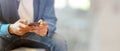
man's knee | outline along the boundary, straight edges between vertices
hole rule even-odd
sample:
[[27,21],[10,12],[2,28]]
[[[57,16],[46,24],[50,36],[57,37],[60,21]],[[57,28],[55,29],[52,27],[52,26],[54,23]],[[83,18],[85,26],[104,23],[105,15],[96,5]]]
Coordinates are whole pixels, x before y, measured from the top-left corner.
[[54,42],[56,47],[57,47],[56,50],[57,51],[57,50],[60,51],[58,50],[65,51],[67,50],[67,46],[66,41],[64,37],[58,34],[54,34],[54,36],[52,38]]
[[65,44],[66,42],[65,38],[62,36],[58,34],[54,34],[54,36],[52,38],[54,42],[61,44]]

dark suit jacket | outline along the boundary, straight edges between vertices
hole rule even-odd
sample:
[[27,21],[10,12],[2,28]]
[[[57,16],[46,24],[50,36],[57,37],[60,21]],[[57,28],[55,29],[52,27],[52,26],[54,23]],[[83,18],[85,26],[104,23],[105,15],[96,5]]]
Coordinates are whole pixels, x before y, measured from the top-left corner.
[[[19,19],[18,12],[17,11],[19,6],[19,2],[16,0],[0,0],[0,37],[9,37],[10,35],[8,31],[9,24],[13,24],[15,22]],[[33,3],[34,7],[34,22],[36,22],[40,19],[42,19],[48,23],[49,29],[47,37],[48,36],[52,36],[53,35],[56,28],[56,21],[57,21],[54,10],[54,0],[34,0],[34,5]]]

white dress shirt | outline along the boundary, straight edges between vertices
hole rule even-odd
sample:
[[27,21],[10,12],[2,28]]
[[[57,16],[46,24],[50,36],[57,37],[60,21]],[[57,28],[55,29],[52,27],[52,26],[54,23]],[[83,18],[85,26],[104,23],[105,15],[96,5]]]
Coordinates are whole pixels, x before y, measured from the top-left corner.
[[20,17],[20,19],[26,19],[28,22],[28,24],[34,22],[34,16],[33,12],[34,14],[33,5],[33,0],[18,0],[21,2],[19,4],[18,13]]

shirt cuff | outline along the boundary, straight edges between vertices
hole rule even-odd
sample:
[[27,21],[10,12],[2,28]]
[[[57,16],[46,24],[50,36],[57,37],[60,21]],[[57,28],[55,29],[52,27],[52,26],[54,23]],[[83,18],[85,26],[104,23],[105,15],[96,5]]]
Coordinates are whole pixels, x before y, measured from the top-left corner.
[[8,30],[9,24],[2,24],[1,28],[0,32],[1,30],[1,34],[2,33],[4,34],[1,36],[6,37],[10,37],[10,34]]

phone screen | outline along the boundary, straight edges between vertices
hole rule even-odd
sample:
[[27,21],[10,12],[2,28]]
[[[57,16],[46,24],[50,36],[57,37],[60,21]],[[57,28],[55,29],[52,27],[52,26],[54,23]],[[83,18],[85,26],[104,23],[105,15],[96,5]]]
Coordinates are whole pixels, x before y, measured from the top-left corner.
[[37,22],[33,22],[35,23],[30,23],[29,26],[39,26],[41,24]]

